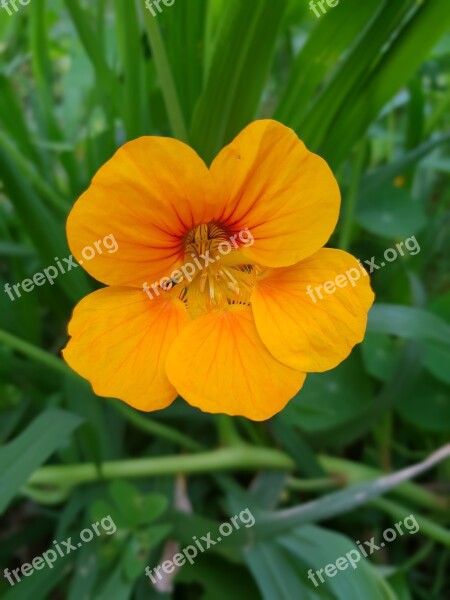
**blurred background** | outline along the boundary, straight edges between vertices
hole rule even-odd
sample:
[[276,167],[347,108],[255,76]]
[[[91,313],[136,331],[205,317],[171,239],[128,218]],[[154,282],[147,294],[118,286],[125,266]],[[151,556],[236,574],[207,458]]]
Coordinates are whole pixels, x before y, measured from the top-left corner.
[[[436,455],[450,440],[450,11],[446,0],[345,0],[310,4],[308,0],[179,0],[155,3],[142,0],[2,0],[0,7],[0,590],[1,599],[153,599],[375,600],[450,599],[450,464],[448,446]],[[167,410],[146,416],[116,400],[100,398],[61,361],[60,352],[66,341],[66,326],[76,301],[100,285],[77,268],[18,297],[9,288],[69,255],[64,223],[71,206],[98,169],[123,142],[144,135],[168,135],[188,142],[207,162],[247,124],[259,117],[272,117],[293,128],[309,148],[327,159],[342,188],[343,206],[338,227],[328,246],[346,249],[368,264],[376,297],[365,340],[338,369],[308,377],[305,386],[282,413],[264,424],[203,414],[179,399]],[[237,530],[154,585],[144,571],[172,558],[178,550],[207,534],[245,509],[250,509],[256,524]],[[379,546],[383,531],[412,514],[421,529],[400,536],[357,564],[315,583],[307,577],[373,537]],[[10,584],[3,571],[17,569],[70,537],[74,540],[109,514],[117,529],[98,536]]]

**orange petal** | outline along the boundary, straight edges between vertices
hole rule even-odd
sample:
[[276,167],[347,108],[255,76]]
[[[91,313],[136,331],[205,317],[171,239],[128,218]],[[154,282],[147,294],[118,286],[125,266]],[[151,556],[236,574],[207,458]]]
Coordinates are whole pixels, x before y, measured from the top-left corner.
[[[250,298],[258,332],[266,346],[277,359],[293,368],[308,372],[332,369],[349,355],[354,345],[362,341],[365,332],[368,311],[374,299],[367,273],[361,269],[357,260],[348,253],[333,249],[321,249],[314,255],[292,267],[274,270],[258,283]],[[328,281],[327,289],[331,292],[334,284],[335,291],[329,294],[323,287]],[[339,286],[334,283],[338,276]],[[316,286],[322,286],[317,292]]]
[[[143,137],[123,145],[110,160],[100,168],[87,191],[76,202],[68,218],[67,231],[70,248],[74,256],[93,277],[109,285],[142,287],[145,282],[151,284],[163,277],[168,276],[183,263],[182,238],[189,228],[210,219],[215,194],[213,188],[212,178],[206,166],[193,150],[183,143],[173,139],[157,137]],[[115,252],[113,242],[108,242],[111,251],[105,248],[102,239],[112,234],[118,245]],[[95,252],[84,251],[88,247],[93,248]],[[96,250],[95,241],[101,250]]]
[[267,350],[258,336],[250,308],[235,306],[222,311],[213,311],[191,322],[174,342],[169,352],[167,362],[167,371],[170,381],[186,401],[206,412],[239,415],[258,421],[267,419],[279,412],[301,387],[306,375],[289,368],[277,361]]
[[307,150],[294,131],[275,121],[261,120],[253,123],[243,130],[232,143],[222,150],[212,164],[211,169],[219,191],[218,204],[224,213],[218,219],[236,232],[248,228],[255,239],[254,245],[241,248],[250,261],[274,267],[291,265],[317,251],[327,242],[337,223],[340,205],[340,192],[333,174],[323,159]]
[[68,332],[72,337],[63,351],[64,360],[79,374],[90,381],[96,394],[101,396],[118,398],[143,411],[151,411],[167,407],[178,394],[165,374],[165,361],[170,346],[181,330],[190,321],[183,303],[167,297],[150,300],[144,292],[122,288],[105,288],[88,295],[75,308]]

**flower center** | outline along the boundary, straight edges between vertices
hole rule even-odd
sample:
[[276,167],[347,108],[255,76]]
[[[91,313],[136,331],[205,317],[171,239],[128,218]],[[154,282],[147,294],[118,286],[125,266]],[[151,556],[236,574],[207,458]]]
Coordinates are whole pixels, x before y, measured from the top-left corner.
[[190,280],[183,280],[184,291],[181,299],[186,302],[188,310],[192,316],[196,317],[215,309],[225,309],[231,305],[236,303],[248,305],[258,269],[247,262],[240,250],[242,243],[237,235],[233,235],[218,223],[200,224],[192,229],[185,235],[184,246],[185,258],[182,270],[189,275]]

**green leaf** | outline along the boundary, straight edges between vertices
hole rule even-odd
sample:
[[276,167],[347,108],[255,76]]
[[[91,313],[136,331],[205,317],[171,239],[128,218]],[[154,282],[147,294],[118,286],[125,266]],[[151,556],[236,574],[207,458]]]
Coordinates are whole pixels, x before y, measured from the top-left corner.
[[426,218],[424,209],[420,201],[414,199],[406,189],[397,187],[391,184],[378,187],[371,192],[361,194],[359,200],[356,212],[356,221],[369,232],[388,238],[405,239],[415,234],[426,225]]
[[378,168],[364,176],[362,181],[359,195],[364,198],[368,193],[371,197],[376,191],[393,182],[396,177],[403,174],[409,169],[413,167],[421,160],[437,148],[441,146],[450,144],[450,134],[438,136],[434,139],[425,142],[399,158],[388,164]]
[[128,600],[131,596],[134,586],[134,582],[126,579],[125,574],[125,570],[126,556],[123,554],[120,562],[108,576],[108,578],[102,588],[97,593],[95,597],[98,600]]
[[193,2],[178,2],[170,10],[166,10],[159,16],[165,36],[168,59],[171,67],[181,106],[186,123],[190,123],[196,105],[203,88],[206,69],[205,59],[206,43],[205,38],[206,34],[207,12],[212,9],[209,0],[197,0]]
[[[304,117],[307,108],[312,106],[315,94],[329,78],[332,71],[336,66],[340,57],[354,41],[356,37],[364,28],[379,5],[378,0],[369,0],[362,3],[358,0],[348,0],[340,3],[333,12],[331,18],[321,18],[309,35],[304,46],[299,53],[289,72],[289,79],[274,116],[278,120],[298,130],[302,136],[302,129],[299,125]],[[333,39],[333,43],[328,42]]]
[[288,423],[294,424],[302,430],[312,433],[329,429],[343,424],[365,410],[373,394],[369,380],[363,374],[360,362],[355,354],[354,354],[336,368],[324,373],[308,375],[305,384],[301,390],[286,407],[282,414],[282,419]]
[[224,559],[208,554],[204,554],[197,557],[193,565],[188,565],[180,570],[176,575],[176,583],[188,583],[192,584],[196,583],[203,588],[202,600],[242,600],[258,598],[258,590],[247,569],[229,562],[224,563]]
[[[400,25],[413,4],[413,0],[398,0],[394,2],[383,2],[375,15],[366,25],[340,64],[337,70],[321,91],[310,110],[305,113],[297,128],[302,138],[316,151],[324,142],[329,149],[328,139],[336,130],[347,138],[350,132],[343,132],[339,117],[341,112],[346,115],[352,112],[352,105],[357,97],[361,97],[361,91],[371,76],[371,70],[378,61],[383,49],[393,34]],[[334,151],[331,147],[329,152],[324,152],[327,158],[336,156]],[[353,3],[354,10],[358,10],[359,1]]]
[[385,304],[375,304],[369,312],[368,331],[378,333],[382,333],[399,336],[406,339],[416,340],[424,342],[433,342],[445,348],[450,348],[450,326],[442,319],[423,309],[413,307]]
[[130,527],[134,527],[151,522],[161,516],[167,509],[168,505],[168,501],[165,496],[156,494],[150,494],[146,495],[142,494],[138,488],[126,481],[120,480],[116,480],[110,484],[109,491],[112,498]]
[[66,555],[57,559],[53,565],[53,569],[46,566],[40,570],[34,570],[31,576],[25,577],[21,576],[21,581],[15,584],[15,587],[2,595],[2,600],[22,600],[25,598],[33,598],[36,600],[41,600],[53,597],[52,592],[60,582],[64,581],[70,568],[72,558]]
[[355,559],[356,544],[349,539],[341,535],[316,526],[302,526],[286,535],[256,545],[245,552],[246,559],[259,586],[264,599],[271,600],[277,598],[289,600],[296,597],[344,600],[351,598],[367,598],[371,600],[395,600],[395,596],[377,574],[371,564],[362,558],[353,569],[348,561],[346,570],[337,570],[333,578],[322,575],[324,582],[313,572],[314,581],[308,578],[309,568],[315,572],[329,564],[336,563],[337,559],[352,551]]
[[82,422],[81,418],[65,411],[50,409],[39,416],[15,439],[0,449],[0,513],[4,511],[14,497],[19,491],[21,486],[25,484],[32,473],[39,467],[59,448],[66,442],[68,437]]
[[[65,233],[61,225],[32,189],[19,171],[9,155],[0,147],[0,170],[7,195],[11,200],[24,228],[40,255],[45,266],[55,265],[55,257],[59,258],[68,257],[70,253],[65,237]],[[72,300],[78,300],[83,296],[88,294],[91,290],[86,277],[80,268],[58,275],[55,281],[55,285],[60,286]]]
[[396,340],[387,335],[375,333],[368,331],[361,345],[362,354],[366,372],[377,379],[385,382],[393,377],[395,369],[395,365],[398,360],[400,349]]
[[[450,385],[450,347],[443,348],[441,345],[430,343],[425,343],[425,359],[424,363],[429,372],[441,381]],[[429,307],[430,312],[443,319],[449,326],[450,322],[450,291],[433,300]]]
[[200,98],[193,118],[190,139],[193,146],[206,162],[210,162],[219,150],[227,143],[246,125],[255,118],[275,47],[277,33],[287,4],[286,0],[278,0],[275,11],[273,4],[264,0],[255,0],[248,2],[229,0],[223,11],[221,28],[204,91]]
[[172,131],[175,137],[182,141],[187,141],[188,137],[187,128],[181,106],[178,92],[171,67],[169,62],[166,45],[160,30],[159,24],[149,11],[145,11],[144,19],[148,40],[151,47],[153,56],[163,95]]
[[396,408],[403,420],[420,430],[431,432],[435,432],[450,433],[450,395],[448,386],[443,384],[426,374],[420,377],[413,390],[402,396]]
[[[320,153],[329,159],[332,166],[337,166],[346,158],[354,143],[363,135],[369,124],[373,122],[381,109],[410,78],[436,42],[448,28],[450,21],[450,14],[445,5],[438,0],[432,0],[419,5],[415,14],[395,37],[390,50],[381,54],[374,70],[369,77],[360,80],[359,84],[350,92],[343,102],[338,115],[333,110],[334,117],[320,147]],[[384,39],[383,46],[388,40],[392,33],[390,22],[385,23],[382,18],[378,26],[389,35]],[[393,9],[403,3],[388,1],[385,10],[389,11],[391,5]],[[366,51],[363,38],[359,53],[362,61]],[[410,8],[418,4],[411,2],[404,5]],[[378,49],[381,53],[382,46]],[[329,99],[333,104],[333,98]]]
[[124,3],[123,0],[115,0],[116,25],[118,41],[118,48],[121,55],[124,98],[119,107],[122,113],[125,124],[128,140],[142,136],[142,124],[144,120],[143,93],[143,54],[141,50],[141,33],[135,3],[131,2]]
[[98,540],[94,539],[90,544],[83,544],[77,553],[76,564],[73,577],[72,577],[68,591],[67,600],[78,600],[81,598],[87,598],[92,597],[92,592],[98,576],[99,565],[98,556],[99,553]]

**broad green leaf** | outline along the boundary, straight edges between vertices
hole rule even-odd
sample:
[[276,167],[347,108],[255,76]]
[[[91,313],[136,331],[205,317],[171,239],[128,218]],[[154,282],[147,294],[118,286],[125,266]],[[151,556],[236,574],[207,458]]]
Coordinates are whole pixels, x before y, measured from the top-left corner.
[[[280,598],[312,598],[344,600],[351,598],[366,598],[372,600],[395,600],[395,597],[387,585],[383,583],[371,564],[363,558],[353,568],[348,559],[345,570],[337,570],[333,578],[322,575],[324,583],[314,572],[329,564],[336,563],[337,559],[353,551],[351,556],[355,559],[356,544],[349,539],[337,533],[315,526],[306,525],[295,529],[290,533],[256,545],[245,552],[246,559],[259,585],[264,599]],[[312,568],[314,578],[308,578],[308,572]]]
[[92,591],[97,580],[99,568],[99,564],[98,555],[100,550],[97,538],[94,538],[90,544],[83,544],[78,551],[76,557],[76,563],[73,576],[70,582],[66,600],[78,600],[81,598],[88,598],[92,595]]
[[362,180],[359,195],[364,198],[367,194],[372,196],[376,191],[393,182],[396,177],[403,174],[409,169],[413,167],[420,161],[434,150],[441,146],[450,145],[450,134],[446,134],[427,141],[408,152],[391,163],[378,168],[373,171],[366,174]]
[[355,354],[354,354],[336,368],[325,373],[308,375],[305,384],[299,393],[290,402],[282,414],[282,419],[289,423],[297,426],[302,430],[312,433],[325,430],[342,424],[364,411],[367,407],[373,392],[369,381],[363,374],[360,362]]
[[367,332],[361,346],[362,354],[366,372],[377,379],[387,382],[393,376],[395,369],[395,365],[399,357],[401,349],[395,339],[393,339],[388,335],[377,333]]
[[[425,366],[436,378],[445,383],[450,384],[450,347],[444,348],[438,344],[428,343],[425,346]],[[429,308],[430,312],[443,319],[447,324],[450,324],[450,291],[432,300]]]
[[202,600],[242,600],[248,600],[258,597],[258,590],[247,569],[229,562],[224,563],[224,560],[210,554],[205,553],[197,558],[193,565],[188,564],[180,569],[176,576],[175,582],[180,583],[187,583],[200,585],[203,589]]
[[67,555],[57,559],[53,564],[53,569],[46,566],[40,570],[34,570],[31,576],[25,577],[20,575],[22,580],[16,583],[14,587],[2,595],[2,600],[22,600],[25,598],[33,598],[36,600],[43,600],[51,597],[52,592],[60,582],[64,582],[73,559]]
[[30,475],[39,467],[59,448],[67,442],[67,438],[82,422],[81,418],[65,411],[50,409],[43,413],[32,422],[17,438],[0,448],[0,513],[3,512],[20,489],[27,481]]
[[387,238],[404,239],[412,236],[422,229],[426,224],[425,212],[421,202],[411,197],[410,193],[403,188],[389,184],[378,188],[371,193],[362,194],[357,207],[356,220],[363,228],[370,232]]
[[448,386],[436,380],[429,375],[425,374],[420,377],[413,390],[402,396],[396,408],[402,419],[420,430],[438,433],[436,432],[450,433],[450,394]]
[[168,501],[165,496],[156,494],[142,494],[138,488],[127,481],[118,480],[111,483],[110,488],[110,494],[121,513],[125,521],[132,527],[148,523],[156,519],[166,511],[168,506]]
[[426,342],[433,342],[440,345],[445,349],[450,347],[450,326],[442,319],[426,310],[413,307],[385,304],[375,304],[369,312],[368,331],[376,333],[382,333],[399,336],[408,339]]
[[105,583],[95,595],[96,600],[127,600],[131,597],[134,585],[134,582],[126,579],[125,570],[126,556],[123,554],[119,563],[108,575],[108,578]]

